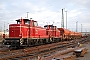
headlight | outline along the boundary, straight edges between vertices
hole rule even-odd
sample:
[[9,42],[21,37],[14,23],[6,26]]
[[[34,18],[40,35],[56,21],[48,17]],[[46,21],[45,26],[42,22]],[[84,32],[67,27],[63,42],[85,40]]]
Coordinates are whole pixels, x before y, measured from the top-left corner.
[[21,46],[23,43],[23,39],[21,37],[20,42]]

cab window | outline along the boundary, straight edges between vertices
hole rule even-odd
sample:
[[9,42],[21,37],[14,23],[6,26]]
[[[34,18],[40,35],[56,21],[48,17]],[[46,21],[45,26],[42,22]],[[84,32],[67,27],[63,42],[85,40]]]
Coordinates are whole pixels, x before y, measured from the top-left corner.
[[38,23],[36,22],[35,21],[33,25],[35,26],[38,26]]
[[53,29],[54,27],[55,26],[50,26],[50,29]]
[[46,29],[49,27],[45,26],[43,27]]
[[17,24],[20,24],[20,21],[17,21]]
[[30,24],[30,21],[25,21],[25,24]]

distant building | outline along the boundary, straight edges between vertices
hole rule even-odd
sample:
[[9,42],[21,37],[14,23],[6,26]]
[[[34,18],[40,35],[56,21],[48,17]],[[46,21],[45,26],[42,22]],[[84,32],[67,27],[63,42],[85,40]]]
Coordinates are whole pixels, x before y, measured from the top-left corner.
[[[0,32],[0,39],[4,38],[3,37],[4,32]],[[9,32],[5,32],[5,37],[9,37]]]
[[90,32],[82,32],[82,36],[84,36],[90,34]]

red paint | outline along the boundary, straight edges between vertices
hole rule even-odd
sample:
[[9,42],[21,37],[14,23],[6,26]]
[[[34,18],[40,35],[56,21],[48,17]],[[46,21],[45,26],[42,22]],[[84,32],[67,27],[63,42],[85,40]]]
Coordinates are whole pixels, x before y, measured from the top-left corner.
[[45,25],[44,28],[40,26],[38,26],[37,21],[26,19],[21,19],[23,18],[16,20],[17,22],[17,24],[10,24],[9,27],[9,37],[12,38],[12,37],[15,38],[47,38],[51,37],[56,38],[61,38],[64,34],[67,38],[67,36],[74,36],[72,35],[77,36],[81,36],[82,34],[77,32],[73,32],[69,30],[62,28],[58,28],[57,30],[56,26],[50,25]]

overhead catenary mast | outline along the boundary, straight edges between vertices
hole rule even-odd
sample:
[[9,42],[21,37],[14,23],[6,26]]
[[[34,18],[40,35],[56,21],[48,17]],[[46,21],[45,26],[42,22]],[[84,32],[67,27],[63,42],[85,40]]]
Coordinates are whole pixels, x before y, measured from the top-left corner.
[[66,13],[66,30],[67,28],[67,11],[65,11]]
[[81,34],[82,32],[82,23],[81,25]]
[[64,28],[64,19],[63,8],[62,11],[62,19],[61,24],[61,28]]
[[78,32],[78,21],[76,21],[76,32]]
[[28,17],[28,13],[30,12],[27,12],[27,19]]
[[5,21],[4,23],[4,35],[5,33]]

